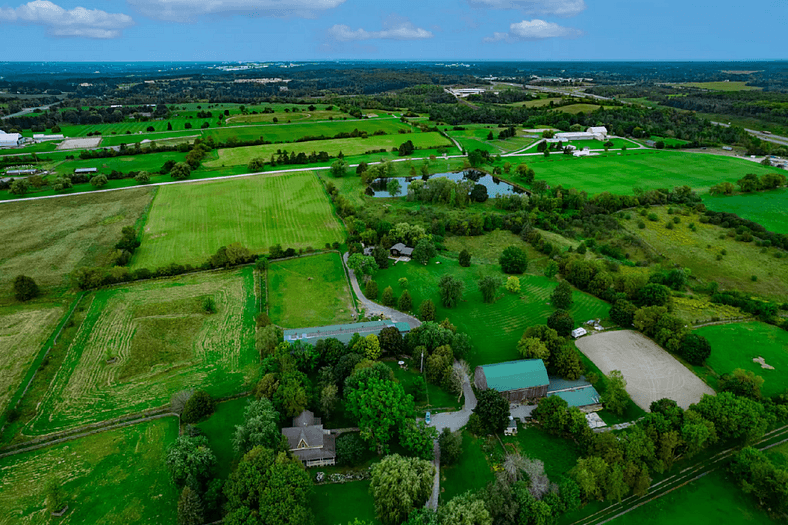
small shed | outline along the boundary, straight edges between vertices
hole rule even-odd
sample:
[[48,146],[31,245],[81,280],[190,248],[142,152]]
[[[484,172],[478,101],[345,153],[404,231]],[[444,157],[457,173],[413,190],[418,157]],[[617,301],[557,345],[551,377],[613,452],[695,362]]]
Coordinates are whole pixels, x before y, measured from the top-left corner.
[[516,436],[518,432],[517,421],[510,415],[509,420],[508,426],[504,430],[504,434],[510,436]]
[[538,399],[547,396],[549,380],[545,366],[541,359],[528,359],[480,366],[475,369],[474,384],[480,390],[494,389],[501,393],[504,398],[511,402],[520,402],[525,400]]
[[409,257],[412,256],[413,248],[409,247],[402,243],[397,243],[390,248],[391,255],[397,257],[401,256],[405,256]]
[[571,331],[571,336],[575,339],[576,339],[583,336],[587,334],[587,330],[582,327],[578,328]]

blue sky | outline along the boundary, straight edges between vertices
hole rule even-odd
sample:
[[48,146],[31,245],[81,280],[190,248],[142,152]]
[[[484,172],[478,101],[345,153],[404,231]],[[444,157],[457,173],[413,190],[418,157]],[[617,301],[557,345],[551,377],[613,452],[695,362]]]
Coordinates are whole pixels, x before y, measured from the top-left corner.
[[0,34],[13,54],[4,53],[0,60],[37,61],[218,61],[248,61],[358,59],[463,60],[720,60],[787,59],[788,0],[751,0],[745,3],[724,0],[247,0],[37,0],[0,4]]

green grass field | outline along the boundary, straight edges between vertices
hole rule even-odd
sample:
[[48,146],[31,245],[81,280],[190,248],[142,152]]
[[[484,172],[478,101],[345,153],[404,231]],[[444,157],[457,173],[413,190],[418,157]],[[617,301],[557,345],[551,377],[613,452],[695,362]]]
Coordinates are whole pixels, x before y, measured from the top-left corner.
[[[298,153],[307,153],[325,151],[331,156],[337,156],[341,151],[345,156],[356,155],[361,155],[374,150],[383,149],[390,150],[409,140],[413,142],[416,148],[427,150],[444,146],[448,147],[452,145],[446,138],[436,132],[429,133],[418,133],[376,136],[367,138],[356,138],[325,140],[304,142],[289,144],[275,144],[222,149],[218,151],[218,159],[210,160],[205,162],[206,167],[217,167],[239,165],[246,165],[254,158],[260,157],[266,161],[279,150]],[[413,156],[419,156],[417,151]]]
[[182,162],[185,158],[187,153],[173,152],[163,152],[137,155],[130,155],[99,159],[89,159],[85,160],[77,158],[73,160],[67,160],[55,165],[55,170],[58,175],[72,175],[75,169],[84,168],[97,168],[98,172],[109,176],[111,171],[116,170],[125,173],[132,171],[147,171],[151,173],[159,172],[166,161]]
[[[693,276],[703,282],[718,281],[721,290],[734,289],[781,301],[788,300],[788,267],[783,260],[773,257],[778,248],[768,248],[765,253],[753,243],[739,242],[726,235],[729,230],[709,224],[701,224],[697,213],[680,217],[680,223],[670,230],[665,227],[667,222],[673,218],[664,207],[652,207],[648,211],[657,215],[658,221],[654,222],[633,213],[630,220],[623,220],[622,225],[632,234],[640,237],[658,252],[665,255],[672,262],[691,270]],[[640,230],[636,225],[642,219],[646,227]],[[692,232],[689,228],[690,223],[695,223],[696,231]],[[751,280],[753,275],[757,277],[756,281]],[[717,255],[723,255],[718,261]]]
[[288,328],[295,328],[347,323],[354,322],[353,314],[355,310],[339,253],[327,253],[308,257],[297,258],[271,264],[268,271],[268,302],[270,319],[276,324]]
[[[443,505],[454,497],[469,491],[476,491],[484,488],[490,482],[494,481],[494,473],[485,453],[481,449],[483,439],[476,438],[467,432],[463,430],[462,453],[454,465],[441,467],[440,480],[441,485],[440,500]],[[495,446],[499,446],[496,440]]]
[[0,301],[10,293],[10,283],[19,273],[33,277],[45,293],[70,286],[68,275],[78,267],[108,265],[111,261],[115,243],[120,239],[120,233],[123,227],[133,225],[142,217],[154,194],[153,189],[133,189],[123,191],[26,202],[0,204],[0,244],[4,247],[0,256]]
[[[496,125],[488,124],[469,124],[462,126],[465,130],[454,130],[450,127],[443,128],[446,133],[460,143],[466,151],[472,151],[478,149],[489,152],[493,154],[508,153],[526,148],[536,142],[536,139],[522,136],[525,135],[531,135],[520,129],[517,130],[518,135],[504,140],[497,139],[498,135],[504,128],[500,128]],[[490,140],[488,137],[491,132],[494,138]]]
[[[490,274],[505,277],[497,264],[482,264],[474,263],[468,268],[460,267],[458,261],[440,255],[426,267],[416,262],[400,263],[378,273],[375,278],[381,291],[391,285],[397,296],[401,295],[398,278],[407,277],[415,312],[423,300],[431,299],[437,307],[436,319],[440,321],[448,317],[458,330],[469,334],[477,351],[468,359],[472,367],[483,364],[518,359],[516,344],[528,326],[544,323],[554,310],[549,304],[549,296],[558,283],[539,275],[520,275],[521,293],[515,296],[501,288],[494,303],[484,304],[476,281],[482,276]],[[610,306],[603,301],[585,293],[575,290],[573,294],[574,302],[570,312],[578,323],[593,318],[605,318]],[[465,290],[462,301],[454,308],[448,309],[441,306],[438,285],[441,275],[450,274],[464,282]]]
[[668,151],[629,151],[619,154],[613,152],[594,157],[577,158],[565,155],[555,154],[547,158],[539,157],[529,157],[526,163],[535,170],[537,179],[543,179],[553,186],[561,185],[595,194],[605,191],[615,194],[631,194],[634,187],[646,189],[669,188],[687,185],[699,192],[704,192],[717,183],[725,181],[734,182],[750,172],[760,175],[774,170],[746,160],[731,157]]
[[[178,492],[171,481],[164,462],[164,450],[178,436],[178,420],[170,417],[97,434],[57,445],[0,459],[0,525],[29,525],[55,523],[74,525],[149,523],[176,523]],[[62,518],[50,518],[44,506],[46,484],[52,480],[60,485],[69,509]]]
[[543,461],[545,468],[545,472],[552,482],[557,483],[573,468],[581,455],[577,445],[573,441],[550,435],[539,426],[530,424],[526,426],[520,425],[517,436],[503,436],[503,441],[507,448],[507,451],[512,452],[514,448],[524,456]]
[[[434,414],[436,409],[461,409],[465,400],[458,401],[458,396],[448,392],[440,387],[436,385],[426,382],[426,377],[424,377],[427,387],[427,399],[423,402],[416,403],[418,411],[432,410]],[[405,361],[408,366],[408,370],[404,370],[394,361],[387,361],[383,362],[393,371],[396,380],[400,382],[407,394],[414,395],[414,386],[416,378],[420,376],[418,359],[414,359]]]
[[784,188],[776,190],[750,193],[731,196],[719,196],[703,195],[703,202],[709,209],[733,213],[741,217],[763,225],[767,230],[779,233],[788,233],[788,189]]
[[58,304],[38,303],[19,305],[11,305],[0,308],[0,415],[5,411],[9,402],[41,349],[44,342],[48,339],[64,313],[64,307]]
[[373,498],[369,491],[371,481],[357,481],[348,483],[315,485],[311,500],[313,512],[315,516],[315,523],[323,525],[346,525],[353,522],[356,518],[365,523],[379,525],[376,515]]
[[284,248],[321,248],[327,243],[343,240],[343,229],[333,212],[326,193],[315,175],[309,171],[214,181],[206,183],[181,184],[161,187],[153,205],[143,233],[142,244],[135,254],[132,266],[154,268],[174,262],[196,264],[202,263],[222,246],[237,242],[259,253],[280,242]]
[[228,478],[236,463],[240,459],[233,446],[232,442],[235,431],[235,426],[243,424],[244,420],[244,411],[250,400],[249,396],[219,403],[214,412],[207,420],[201,422],[196,425],[209,440],[209,444],[217,459],[216,477],[223,479]]
[[744,91],[761,90],[762,88],[754,86],[748,86],[746,82],[742,81],[736,81],[730,82],[722,81],[720,82],[702,82],[678,84],[679,86],[706,89],[716,91]]
[[328,121],[310,121],[287,124],[267,125],[253,125],[235,126],[203,130],[203,137],[213,136],[215,140],[225,142],[229,137],[236,136],[239,140],[250,139],[256,139],[262,137],[267,141],[276,142],[293,142],[304,137],[326,136],[331,138],[340,133],[350,133],[356,130],[367,133],[371,136],[376,132],[383,132],[387,134],[398,134],[399,130],[412,130],[412,127],[393,118],[344,121],[340,120]]
[[[242,270],[196,274],[165,280],[150,281],[97,291],[89,301],[86,316],[35,416],[26,429],[25,433],[39,435],[166,405],[174,393],[187,388],[201,388],[216,396],[229,395],[243,391],[257,379],[259,357],[254,345],[254,316],[256,312],[252,268]],[[218,313],[208,315],[202,306],[206,296],[214,299]]]
[[[696,372],[713,387],[717,388],[717,377],[739,368],[751,371],[765,380],[761,390],[764,397],[788,392],[788,332],[774,326],[758,322],[748,322],[723,325],[709,326],[696,329],[695,333],[709,339],[713,352],[706,362],[706,367],[696,367]],[[763,357],[766,363],[775,369],[765,369],[758,363],[753,362],[753,358]]]

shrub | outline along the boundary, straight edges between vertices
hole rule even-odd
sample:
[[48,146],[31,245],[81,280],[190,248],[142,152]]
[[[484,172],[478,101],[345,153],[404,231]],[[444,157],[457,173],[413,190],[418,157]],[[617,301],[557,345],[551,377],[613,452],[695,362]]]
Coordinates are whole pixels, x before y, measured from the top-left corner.
[[648,216],[648,220],[652,221],[653,222],[657,222],[659,219],[658,215],[655,213],[649,213]]
[[208,296],[203,299],[203,308],[206,313],[210,314],[214,314],[217,310],[215,301],[213,297]]
[[469,267],[471,263],[471,254],[465,249],[464,249],[460,252],[459,257],[459,262],[460,266],[465,267]]
[[377,299],[379,293],[378,286],[377,282],[373,280],[369,280],[366,284],[364,294],[368,299],[372,300]]
[[255,318],[257,327],[265,327],[270,325],[271,321],[268,315],[264,312],[259,312],[261,313],[256,314]]
[[384,290],[382,298],[382,304],[385,306],[391,307],[396,304],[396,300],[394,296],[392,287],[388,285]]
[[439,437],[440,454],[441,464],[450,465],[455,463],[462,453],[462,437],[460,432],[451,432],[449,428],[444,428]]
[[412,300],[410,294],[408,290],[404,290],[397,302],[397,309],[401,311],[406,312],[410,311],[412,307]]
[[24,275],[20,275],[14,278],[13,285],[14,294],[17,300],[22,301],[27,301],[36,297],[39,295],[40,291],[34,280],[30,277]]
[[514,246],[509,246],[504,250],[499,259],[500,264],[504,273],[511,274],[521,274],[525,272],[527,268],[527,257],[525,253],[521,248]]
[[436,312],[434,303],[429,299],[422,302],[419,309],[420,317],[421,321],[434,321],[435,319]]
[[215,406],[215,402],[207,392],[203,391],[197,391],[189,398],[184,407],[181,417],[182,423],[196,423],[213,413]]
[[95,176],[90,179],[90,184],[95,187],[98,188],[102,187],[106,185],[108,181],[106,175],[100,174]]
[[706,338],[690,333],[685,336],[682,340],[679,352],[681,356],[691,364],[701,366],[711,353],[711,348],[710,344]]
[[145,184],[150,182],[150,176],[148,172],[146,171],[141,171],[135,176],[134,180],[138,183],[141,184]]
[[547,322],[547,326],[555,330],[561,336],[569,336],[574,327],[574,321],[570,314],[564,310],[559,309],[549,316]]

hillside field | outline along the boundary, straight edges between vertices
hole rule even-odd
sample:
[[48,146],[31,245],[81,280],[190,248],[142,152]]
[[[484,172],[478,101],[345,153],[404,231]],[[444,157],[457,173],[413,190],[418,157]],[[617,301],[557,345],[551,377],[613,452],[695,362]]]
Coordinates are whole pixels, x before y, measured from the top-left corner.
[[[149,281],[96,291],[90,299],[86,315],[35,416],[26,429],[27,434],[42,434],[166,405],[173,394],[183,389],[200,387],[216,397],[241,392],[257,379],[259,358],[254,343],[255,300],[252,269],[248,267],[241,270],[195,274],[171,279]],[[207,313],[202,304],[207,297],[214,298],[217,313]]]
[[710,210],[733,213],[745,219],[753,221],[764,226],[767,230],[778,233],[788,234],[788,189],[783,188],[770,191],[748,193],[730,196],[719,196],[703,195],[703,202]]
[[[176,523],[178,493],[170,479],[164,460],[165,448],[178,437],[178,421],[174,416],[89,436],[26,453],[0,458],[0,525],[32,525],[54,523],[77,525],[147,523]],[[70,510],[60,519],[49,518],[44,505],[46,484],[51,481],[60,485]]]
[[285,248],[321,248],[327,243],[343,240],[343,229],[333,212],[327,196],[317,177],[311,172],[295,172],[189,184],[181,184],[161,187],[152,207],[142,238],[142,245],[134,255],[133,267],[156,268],[173,262],[197,265],[202,263],[222,246],[237,242],[258,253],[268,251],[269,247],[279,243]]
[[269,314],[273,323],[286,328],[295,328],[347,323],[354,322],[353,314],[355,310],[345,274],[339,254],[333,252],[324,254],[298,258],[272,263],[268,270],[268,298]]
[[[515,347],[526,328],[535,324],[543,324],[555,309],[549,305],[549,297],[558,282],[539,275],[520,275],[521,293],[517,295],[507,292],[502,286],[498,291],[495,303],[483,304],[477,281],[484,275],[499,275],[505,280],[507,276],[502,273],[499,265],[474,263],[468,268],[460,267],[458,261],[440,255],[426,266],[414,261],[402,263],[381,271],[375,277],[381,293],[388,285],[393,288],[395,296],[399,297],[402,291],[398,283],[399,278],[405,277],[409,280],[408,289],[412,298],[414,312],[418,312],[420,303],[429,298],[436,304],[436,319],[440,321],[448,317],[458,330],[466,333],[470,336],[476,351],[468,360],[472,367],[484,364],[520,359]],[[604,301],[574,289],[573,293],[574,303],[570,310],[577,324],[592,318],[606,318],[610,307]],[[465,286],[462,300],[456,307],[449,309],[441,306],[438,288],[439,279],[448,273],[462,280]]]
[[[696,366],[696,372],[715,388],[717,384],[717,377],[739,368],[751,371],[765,380],[761,390],[764,397],[788,392],[788,332],[774,326],[758,322],[747,322],[697,328],[694,332],[708,339],[712,348],[712,353],[703,368]],[[758,363],[753,362],[753,358],[763,357],[766,364],[775,368],[766,370]]]

